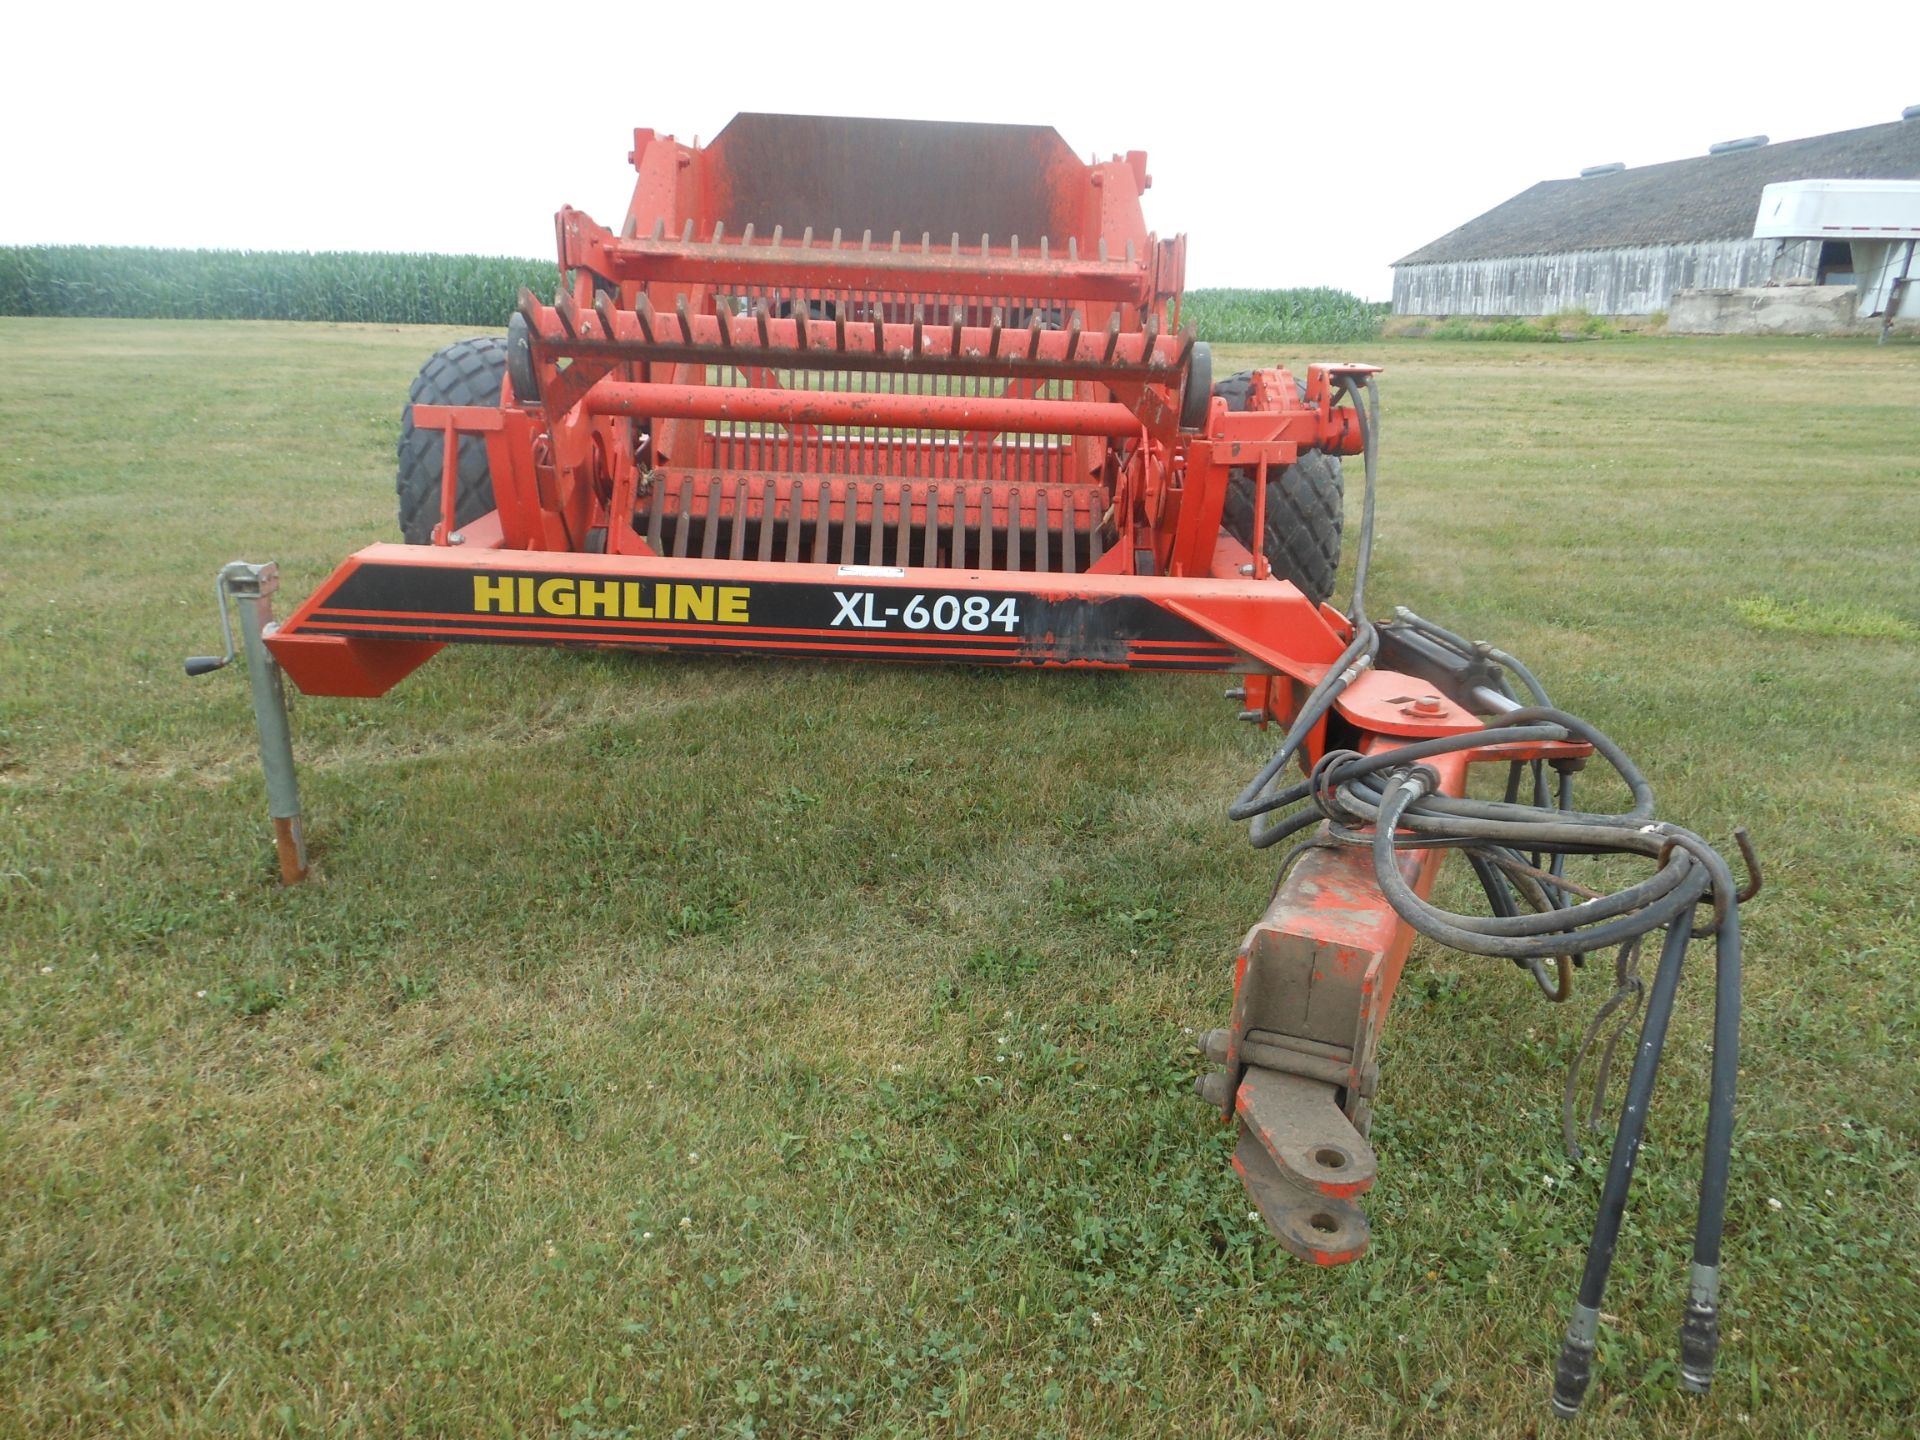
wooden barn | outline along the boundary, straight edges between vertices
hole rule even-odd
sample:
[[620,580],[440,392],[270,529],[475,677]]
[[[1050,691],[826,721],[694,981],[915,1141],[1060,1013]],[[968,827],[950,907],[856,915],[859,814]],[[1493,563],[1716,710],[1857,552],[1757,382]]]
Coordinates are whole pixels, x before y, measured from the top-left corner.
[[1774,144],[1759,136],[1714,146],[1706,155],[1630,169],[1617,165],[1592,167],[1577,178],[1544,181],[1394,263],[1393,314],[1428,316],[1538,316],[1579,308],[1597,315],[1644,315],[1667,309],[1675,290],[1753,286],[1784,282],[1852,284],[1848,247],[1843,241],[1782,243],[1752,238],[1762,189],[1767,183],[1808,179],[1920,179],[1920,106],[1900,121]]

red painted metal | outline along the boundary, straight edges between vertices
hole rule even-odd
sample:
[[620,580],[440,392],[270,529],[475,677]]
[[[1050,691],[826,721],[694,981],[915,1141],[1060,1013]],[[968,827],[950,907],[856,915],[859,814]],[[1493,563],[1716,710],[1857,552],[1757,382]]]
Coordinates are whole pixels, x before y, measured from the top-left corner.
[[768,421],[791,425],[881,427],[962,431],[987,427],[990,434],[1033,433],[1120,437],[1137,433],[1141,422],[1127,406],[1111,402],[901,394],[872,394],[692,385],[640,384],[602,380],[589,390],[582,401],[587,414],[711,420]]
[[[1285,722],[1353,638],[1349,620],[1284,582],[1221,525],[1229,484],[1254,482],[1253,535],[1265,534],[1267,476],[1309,449],[1354,455],[1362,435],[1335,382],[1373,366],[1311,364],[1302,389],[1279,367],[1255,372],[1244,410],[1207,395],[1195,335],[1179,325],[1186,242],[1147,230],[1139,198],[1151,182],[1143,153],[1083,162],[1048,128],[742,115],[705,148],[635,130],[633,198],[617,229],[565,208],[555,217],[560,283],[550,302],[521,295],[508,378],[498,406],[413,405],[413,426],[442,432],[440,518],[430,546],[372,545],[352,555],[265,642],[307,694],[380,695],[450,642],[521,643],[1040,667],[1178,669],[1239,674],[1246,718]],[[1381,897],[1364,853],[1322,848],[1299,863],[1239,952],[1221,1106],[1243,1132],[1234,1162],[1284,1245],[1316,1263],[1341,1263],[1365,1250],[1368,1223],[1357,1203],[1375,1173],[1365,1137],[1382,1027],[1413,936]],[[1334,744],[1366,750],[1477,729],[1478,719],[1415,677],[1371,671],[1357,677],[1303,746],[1309,765]],[[484,440],[495,509],[460,522],[456,446],[463,435]],[[1484,746],[1471,762],[1578,756],[1581,746]],[[1400,863],[1418,894],[1430,891],[1442,851],[1405,851]],[[1449,793],[1463,788],[1469,756],[1432,761]]]

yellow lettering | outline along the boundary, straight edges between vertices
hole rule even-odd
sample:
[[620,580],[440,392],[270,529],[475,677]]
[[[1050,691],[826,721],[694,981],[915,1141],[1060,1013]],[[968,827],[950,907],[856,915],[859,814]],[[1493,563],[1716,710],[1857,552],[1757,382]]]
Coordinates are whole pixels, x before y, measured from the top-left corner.
[[722,623],[741,624],[749,623],[747,603],[750,592],[749,587],[721,587],[718,592],[718,618]]
[[674,586],[673,619],[711,621],[714,613],[714,592],[712,587],[678,585]]
[[559,577],[540,582],[536,593],[540,610],[549,614],[561,616],[573,616],[576,612],[576,598],[571,581]]
[[530,614],[535,612],[534,593],[534,581],[528,577],[519,577],[518,582],[518,598],[516,608],[517,613]]
[[486,576],[475,574],[474,579],[474,595],[473,608],[476,613],[487,613],[491,611],[502,613],[514,613],[516,608],[514,602],[514,576]]
[[652,607],[642,603],[642,585],[638,582],[623,582],[624,606],[623,612],[626,618],[637,619],[645,619],[654,617]]
[[578,587],[578,598],[579,614],[583,616],[601,615],[618,617],[620,613],[618,582],[611,581],[601,582],[581,580]]

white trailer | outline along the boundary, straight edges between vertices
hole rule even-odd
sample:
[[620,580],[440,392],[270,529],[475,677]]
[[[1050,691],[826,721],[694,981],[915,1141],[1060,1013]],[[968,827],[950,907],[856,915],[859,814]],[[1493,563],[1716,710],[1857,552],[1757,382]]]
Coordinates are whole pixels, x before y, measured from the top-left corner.
[[1882,317],[1882,341],[1894,319],[1920,319],[1920,275],[1915,273],[1915,252],[1920,246],[1920,180],[1883,180],[1814,179],[1769,184],[1764,187],[1754,230],[1754,238],[1786,242],[1812,239],[1849,244],[1858,292],[1857,312],[1860,319]]

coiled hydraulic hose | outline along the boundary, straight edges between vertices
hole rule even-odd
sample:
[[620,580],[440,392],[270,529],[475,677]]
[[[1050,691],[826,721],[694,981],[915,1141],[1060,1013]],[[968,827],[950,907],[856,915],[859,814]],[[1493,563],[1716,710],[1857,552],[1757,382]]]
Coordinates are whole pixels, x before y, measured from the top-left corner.
[[[1395,912],[1419,933],[1458,950],[1509,959],[1527,968],[1552,998],[1564,998],[1572,962],[1596,949],[1638,946],[1642,937],[1665,930],[1573,1312],[1555,1368],[1552,1407],[1562,1418],[1575,1415],[1589,1385],[1601,1307],[1689,941],[1711,935],[1715,943],[1714,1041],[1703,1164],[1689,1288],[1680,1337],[1682,1383],[1698,1393],[1711,1385],[1718,1342],[1718,1278],[1738,1069],[1740,958],[1739,904],[1758,892],[1757,870],[1743,832],[1737,832],[1753,880],[1742,894],[1725,860],[1697,834],[1656,820],[1653,790],[1619,746],[1596,727],[1550,705],[1540,681],[1517,659],[1402,611],[1398,621],[1462,656],[1489,659],[1517,678],[1535,703],[1493,718],[1481,730],[1421,741],[1373,755],[1331,750],[1302,781],[1275,789],[1276,781],[1345,689],[1379,653],[1379,633],[1364,614],[1364,588],[1372,544],[1379,427],[1375,383],[1343,380],[1341,389],[1357,413],[1365,457],[1365,495],[1347,648],[1305,699],[1274,754],[1229,807],[1231,818],[1249,821],[1251,843],[1262,848],[1324,823],[1322,835],[1296,846],[1281,863],[1282,878],[1301,853],[1323,844],[1370,848],[1376,881]],[[1534,761],[1533,804],[1518,803],[1519,765],[1511,771],[1506,799],[1491,801],[1442,795],[1427,760],[1494,744],[1584,741],[1629,789],[1630,808],[1615,815],[1573,809],[1571,768],[1563,769],[1551,801],[1541,767]],[[1438,847],[1464,849],[1487,895],[1491,915],[1450,913],[1417,895],[1400,873],[1395,850]],[[1569,855],[1631,855],[1653,861],[1653,874],[1608,895],[1564,879]],[[1549,987],[1542,963],[1551,956],[1561,964],[1558,991]],[[1696,930],[1699,907],[1711,904],[1711,924]]]

